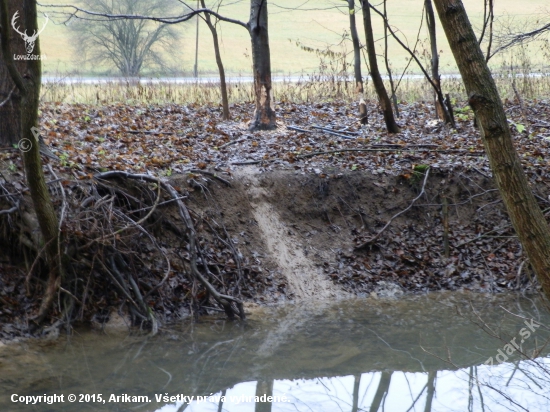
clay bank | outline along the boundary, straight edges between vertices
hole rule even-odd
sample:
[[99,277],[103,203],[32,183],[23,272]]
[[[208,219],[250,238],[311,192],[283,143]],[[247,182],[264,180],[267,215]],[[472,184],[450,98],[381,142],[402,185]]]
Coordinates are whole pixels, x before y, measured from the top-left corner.
[[[2,410],[160,410],[167,411],[198,410],[379,410],[462,410],[473,408],[547,410],[545,397],[536,390],[522,390],[526,378],[545,386],[547,318],[544,303],[536,298],[539,288],[506,214],[468,112],[455,130],[431,120],[431,108],[417,102],[402,109],[402,132],[389,136],[379,129],[380,116],[373,112],[370,125],[349,127],[355,108],[337,104],[319,104],[314,108],[280,102],[278,130],[259,133],[248,132],[245,117],[221,123],[211,107],[44,104],[42,115],[45,141],[54,156],[45,160],[48,185],[60,216],[61,235],[58,249],[65,269],[49,315],[38,328],[35,318],[49,274],[43,260],[38,224],[26,189],[20,155],[15,151],[3,151],[2,188],[0,298],[0,339],[13,343],[1,348]],[[541,209],[548,209],[547,129],[534,125],[514,128],[524,167]],[[548,104],[531,104],[529,110],[538,110],[539,126],[546,122]],[[244,105],[232,109],[241,116],[251,110]],[[522,121],[511,104],[511,119]]]

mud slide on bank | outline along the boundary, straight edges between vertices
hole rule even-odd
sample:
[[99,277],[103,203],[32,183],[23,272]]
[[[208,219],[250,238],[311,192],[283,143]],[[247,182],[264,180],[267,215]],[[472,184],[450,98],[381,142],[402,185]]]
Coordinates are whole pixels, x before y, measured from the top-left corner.
[[257,174],[257,169],[251,168],[244,168],[237,171],[235,175],[242,182],[250,203],[252,213],[258,225],[259,230],[270,256],[280,272],[284,275],[287,280],[289,288],[295,300],[323,299],[348,296],[344,291],[324,277],[320,269],[304,254],[304,246],[293,236],[289,235],[289,228],[283,223],[277,210],[269,201],[269,196],[265,189],[261,187]]

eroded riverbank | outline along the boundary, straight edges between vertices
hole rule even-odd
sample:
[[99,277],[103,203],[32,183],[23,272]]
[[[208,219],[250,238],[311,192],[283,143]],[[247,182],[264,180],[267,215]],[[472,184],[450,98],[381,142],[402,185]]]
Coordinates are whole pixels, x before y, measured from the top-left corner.
[[[82,323],[101,327],[114,319],[138,326],[167,325],[185,318],[217,313],[221,309],[206,281],[218,292],[251,305],[356,296],[392,296],[441,290],[465,290],[496,294],[508,290],[535,291],[538,287],[504,210],[468,108],[462,108],[456,130],[433,121],[431,105],[420,102],[403,105],[400,134],[385,134],[379,112],[371,111],[368,126],[357,125],[353,104],[342,102],[307,105],[278,102],[279,129],[263,133],[250,133],[245,126],[249,105],[234,105],[234,121],[220,121],[216,107],[192,105],[71,105],[64,103],[43,105],[41,122],[46,142],[59,158],[45,171],[56,207],[63,211],[61,251],[68,266],[49,323],[57,329]],[[39,230],[24,179],[19,153],[2,151],[2,186],[8,194],[0,199],[2,210],[16,210],[1,215],[0,306],[0,340],[33,335],[31,317],[37,312],[48,270],[40,256]],[[527,101],[522,112],[513,102],[506,102],[513,133],[530,183],[543,211],[550,207],[547,168],[549,103]],[[189,251],[190,235],[196,247]]]
[[[426,171],[394,176],[358,171],[351,172],[329,169],[318,175],[289,170],[268,171],[248,165],[223,178],[232,186],[199,172],[171,176],[167,181],[178,189],[194,219],[202,252],[199,263],[208,267],[210,282],[222,292],[243,300],[247,306],[307,300],[331,300],[348,296],[382,297],[441,290],[462,290],[496,294],[507,290],[536,291],[538,287],[521,251],[498,195],[490,179],[475,171],[455,169],[451,172],[431,167],[428,178],[424,181]],[[160,289],[147,300],[162,324],[170,324],[193,314],[203,315],[217,311],[208,295],[189,274],[186,244],[177,228],[182,224],[175,205],[166,202],[142,225],[156,240],[154,244],[139,232],[130,232],[116,241],[123,261],[147,292],[166,275],[166,258],[170,261],[170,273]],[[119,322],[132,324],[123,305],[125,298],[111,278],[94,272],[93,260],[106,253],[105,247],[84,251],[74,263],[76,279],[67,290],[77,299],[80,323],[93,324],[100,328],[114,316]],[[13,265],[4,265],[0,277],[2,306],[0,311],[1,337],[8,340],[17,336],[29,336],[27,319],[40,302],[29,291],[24,268],[15,264],[22,257],[11,243],[5,249]],[[105,186],[83,181],[70,187],[77,201],[79,193],[91,193],[95,190],[116,207],[118,196],[137,196],[141,193],[122,179]],[[65,223],[67,231],[79,231],[79,212]],[[542,184],[534,187],[539,198],[548,199],[548,188]],[[380,232],[390,220],[390,224],[368,247],[356,248]],[[445,256],[445,241],[449,243],[449,256]],[[424,194],[412,204],[422,190]]]

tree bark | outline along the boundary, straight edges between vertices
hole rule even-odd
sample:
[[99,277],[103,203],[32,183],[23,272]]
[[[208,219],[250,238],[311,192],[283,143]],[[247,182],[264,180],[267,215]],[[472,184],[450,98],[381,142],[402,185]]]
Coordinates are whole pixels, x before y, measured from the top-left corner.
[[359,410],[358,403],[359,405],[359,392],[361,379],[361,375],[355,375],[354,378],[354,385],[352,399],[352,407],[351,412],[358,412]]
[[[230,119],[230,115],[228,99],[227,87],[226,83],[225,72],[220,52],[218,35],[217,30],[215,26],[212,22],[211,17],[209,13],[204,13],[204,18],[206,23],[210,30],[212,35],[215,55],[216,63],[218,67],[220,79],[220,88],[222,97],[223,119],[228,120]],[[205,0],[201,0],[201,6],[206,9]]]
[[511,133],[500,97],[461,0],[434,0],[437,11],[465,85],[470,105],[474,111],[494,177],[515,230],[546,296],[550,298],[550,230],[530,188],[519,158],[513,144]]
[[[20,12],[19,26],[30,33],[38,31],[36,5],[36,0],[13,1],[0,0],[0,32],[2,51],[2,64],[6,66],[12,80],[20,93],[21,101],[18,112],[14,117],[9,119],[1,118],[1,123],[10,122],[15,118],[19,118],[21,127],[18,135],[29,144],[20,146],[30,149],[23,152],[23,157],[28,185],[36,214],[44,241],[49,270],[49,276],[39,312],[35,320],[39,322],[46,316],[52,304],[59,285],[62,269],[58,264],[58,221],[43,174],[38,137],[38,114],[39,96],[41,81],[41,60],[24,60],[24,69],[20,71],[14,62],[11,44],[18,40],[11,40],[9,17],[17,10],[17,6],[23,6]],[[38,37],[32,54],[40,56],[40,45]]]
[[362,97],[364,91],[363,88],[363,83],[361,71],[361,54],[360,47],[359,38],[356,26],[355,9],[355,0],[348,0],[348,4],[350,27],[350,32],[353,46],[354,54],[354,73],[356,85],[356,92]]
[[[15,145],[21,138],[20,134],[21,128],[20,117],[21,97],[20,93],[12,79],[7,66],[4,61],[0,58],[0,146],[5,147]],[[13,54],[21,55],[26,54],[25,45],[23,39],[16,41],[12,41],[12,45],[11,50]],[[8,22],[17,10],[18,2],[10,1],[8,4]],[[14,64],[20,72],[24,69],[24,61],[15,61]],[[12,36],[18,34],[11,32]],[[8,27],[11,29],[11,23]]]
[[395,115],[398,119],[400,116],[399,111],[396,94],[396,91],[390,66],[388,56],[389,52],[388,43],[388,35],[389,25],[387,17],[387,0],[383,0],[383,11],[384,19],[383,17],[384,25],[384,60],[386,68],[388,75],[388,79],[390,84],[391,96],[391,101],[393,105]]
[[389,133],[399,133],[399,128],[395,120],[391,105],[391,102],[389,98],[381,76],[378,67],[375,47],[372,27],[369,1],[365,0],[361,0],[362,9],[367,51],[371,76],[379,101],[380,106],[383,113],[387,129]]
[[361,55],[360,44],[356,24],[355,0],[348,0],[348,6],[350,26],[350,31],[354,53],[354,73],[356,88],[357,99],[359,103],[359,116],[362,124],[366,124],[368,120],[368,115],[364,98],[364,92],[362,75],[361,70]]
[[[432,5],[432,0],[425,0],[425,5],[424,3],[427,24],[428,28],[431,51],[431,64],[432,80],[437,89],[441,92],[441,83],[439,71],[439,60],[437,44],[436,28],[435,17]],[[446,122],[448,121],[443,101],[441,101],[442,93],[436,93],[435,94],[434,101],[437,117]]]
[[425,405],[424,412],[431,412],[432,410],[432,406],[433,400],[435,393],[435,379],[437,375],[437,371],[430,371],[428,373],[427,390],[426,401]]
[[268,23],[267,0],[251,0],[250,19],[248,24],[251,38],[255,92],[255,110],[254,117],[250,124],[250,130],[271,130],[276,128],[276,117],[271,105],[271,95],[272,87],[271,74],[270,53],[268,33]]
[[[261,397],[266,394],[266,398],[273,396],[273,380],[266,381],[258,380],[256,388],[256,396]],[[257,402],[255,405],[255,412],[272,412],[272,402]]]
[[361,69],[361,54],[359,38],[356,25],[356,21],[355,0],[348,0],[348,7],[350,26],[350,33],[351,35],[354,53],[354,73],[356,85],[356,92],[359,105],[359,116],[361,124],[368,124],[368,115],[366,103],[364,99],[364,90]]
[[393,372],[381,371],[381,378],[378,387],[370,407],[369,412],[376,412],[379,410],[385,395],[388,391],[390,386],[391,381],[391,377]]

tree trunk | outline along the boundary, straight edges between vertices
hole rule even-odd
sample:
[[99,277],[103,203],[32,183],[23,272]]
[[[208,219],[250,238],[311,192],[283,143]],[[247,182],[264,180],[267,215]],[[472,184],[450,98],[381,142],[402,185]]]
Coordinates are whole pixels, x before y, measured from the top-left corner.
[[249,28],[250,32],[251,40],[253,63],[253,72],[255,91],[255,110],[254,117],[250,124],[250,130],[271,130],[276,128],[276,118],[275,113],[271,106],[271,92],[272,88],[271,75],[270,53],[268,33],[268,23],[267,0],[251,0]]
[[470,106],[474,111],[495,180],[513,225],[546,296],[550,298],[550,230],[530,188],[522,168],[520,159],[513,145],[511,133],[500,97],[461,0],[435,0],[435,5],[466,88]]
[[436,371],[430,371],[428,374],[427,390],[426,401],[425,405],[424,412],[431,412],[432,408],[433,399],[435,394],[435,380],[437,373]]
[[356,87],[357,98],[359,103],[359,115],[361,124],[366,124],[368,119],[368,115],[364,98],[364,92],[361,68],[361,53],[358,33],[356,28],[355,7],[355,0],[348,0],[348,5],[350,26],[350,30],[354,52],[354,72]]
[[[431,48],[431,62],[432,80],[437,89],[441,91],[441,83],[439,71],[439,60],[437,44],[436,28],[435,17],[432,5],[432,0],[425,0],[425,4],[424,4]],[[444,106],[444,102],[440,100],[443,93],[440,93],[435,92],[434,103],[437,117],[447,123],[446,111]]]
[[354,378],[354,385],[352,399],[352,407],[351,412],[358,412],[359,410],[358,403],[359,405],[359,392],[361,379],[361,375],[355,375]]
[[[36,5],[36,0],[12,1],[0,0],[0,18],[2,54],[2,64],[6,66],[13,81],[21,95],[21,102],[18,112],[12,119],[0,118],[1,123],[10,122],[15,118],[19,118],[21,126],[19,136],[28,142],[28,151],[23,152],[23,157],[28,185],[36,214],[44,241],[49,268],[49,276],[41,306],[36,320],[40,322],[47,314],[52,304],[59,285],[61,269],[58,265],[58,222],[45,180],[42,168],[38,138],[38,109],[41,80],[41,60],[24,60],[24,70],[19,69],[15,64],[11,44],[16,43],[21,39],[10,40],[11,34],[11,26],[8,20],[23,2],[18,23],[22,31],[33,32],[38,32]],[[37,38],[32,54],[40,55],[39,39]]]
[[378,96],[381,109],[382,109],[387,129],[389,133],[399,133],[399,128],[394,117],[390,101],[378,68],[373,34],[369,4],[369,0],[361,0],[363,15],[364,28],[365,32],[367,51],[371,76],[376,92]]
[[[6,65],[2,59],[0,59],[0,146],[4,147],[11,146],[18,143],[21,138],[20,134],[21,128],[20,117],[21,97],[20,93],[12,79]],[[13,31],[9,34],[17,40],[12,41],[11,54],[21,55],[26,54],[25,45],[24,41]],[[8,3],[8,22],[16,11],[19,2],[12,1]],[[15,64],[20,73],[24,70],[25,64],[23,61],[16,61]],[[11,29],[11,23],[8,27]]]
[[387,72],[390,85],[391,93],[391,101],[393,105],[395,115],[398,119],[400,117],[396,94],[396,89],[394,83],[392,74],[389,62],[388,54],[388,33],[389,25],[387,17],[387,0],[383,0],[384,30],[384,60]]
[[381,371],[381,378],[376,392],[370,407],[369,412],[377,412],[382,404],[382,400],[384,399],[384,395],[388,393],[389,388],[391,381],[391,377],[393,372]]
[[[266,394],[266,398],[273,396],[273,380],[266,381],[258,380],[256,388],[256,396],[261,397]],[[272,412],[272,402],[257,402],[255,405],[255,412]]]
[[[204,14],[205,21],[210,30],[212,35],[215,55],[216,62],[218,67],[220,79],[220,86],[222,98],[223,118],[225,120],[230,120],[230,115],[227,88],[224,68],[220,52],[218,35],[217,30],[215,26],[212,22],[211,17],[209,13]],[[205,0],[201,0],[201,4],[202,8],[206,8]]]

